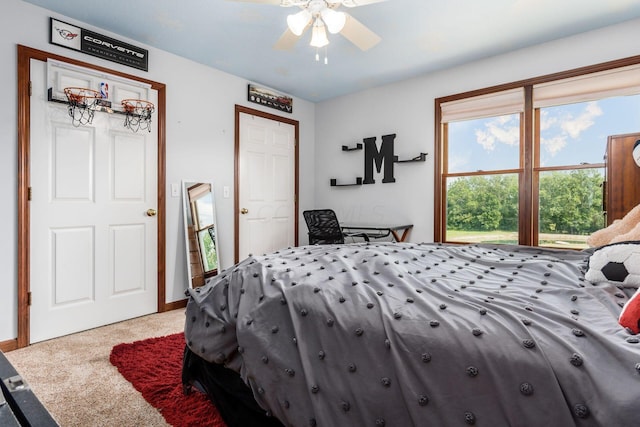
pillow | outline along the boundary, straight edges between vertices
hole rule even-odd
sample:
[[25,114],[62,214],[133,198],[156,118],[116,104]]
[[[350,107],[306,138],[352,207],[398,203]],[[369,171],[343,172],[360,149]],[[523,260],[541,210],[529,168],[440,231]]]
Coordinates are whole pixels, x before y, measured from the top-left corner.
[[640,289],[638,289],[632,297],[625,304],[619,317],[619,321],[620,325],[629,329],[637,335],[640,331]]
[[640,287],[640,241],[625,241],[598,247],[589,258],[587,273],[585,275],[586,280],[595,283],[607,282],[624,287],[629,287],[636,288]]

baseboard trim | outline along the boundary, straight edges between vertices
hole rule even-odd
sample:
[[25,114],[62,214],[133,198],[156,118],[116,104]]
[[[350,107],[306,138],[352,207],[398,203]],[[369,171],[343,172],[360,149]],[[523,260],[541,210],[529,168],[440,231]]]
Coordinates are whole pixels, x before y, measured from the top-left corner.
[[177,309],[185,308],[187,304],[187,299],[182,299],[184,300],[180,300],[168,303],[165,303],[160,312],[164,312],[171,311]]
[[[188,299],[184,299],[164,304],[163,310],[158,312],[166,312],[178,309],[182,309],[186,307]],[[0,341],[0,351],[5,353],[19,348],[18,343],[18,338],[4,341]]]
[[5,352],[7,352],[18,349],[18,342],[17,338],[15,339],[4,341],[0,341],[0,351]]

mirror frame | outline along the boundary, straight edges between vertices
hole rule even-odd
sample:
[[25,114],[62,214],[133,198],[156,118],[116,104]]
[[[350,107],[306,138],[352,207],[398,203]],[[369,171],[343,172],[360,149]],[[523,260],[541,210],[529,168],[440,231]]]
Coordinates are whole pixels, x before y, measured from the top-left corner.
[[[218,274],[220,270],[220,257],[218,239],[218,228],[216,216],[216,204],[214,186],[212,182],[195,180],[183,179],[181,183],[182,193],[183,221],[183,231],[185,242],[185,254],[186,268],[188,287],[193,288],[201,286],[206,283],[207,278],[212,277]],[[215,231],[214,236],[214,243],[217,259],[217,269],[207,272],[203,270],[203,282],[195,287],[192,268],[191,253],[192,252],[190,243],[189,228],[193,223],[191,212],[191,201],[189,200],[188,189],[198,184],[208,184],[211,190],[213,225]],[[199,240],[198,243],[198,255],[204,266],[200,249]]]

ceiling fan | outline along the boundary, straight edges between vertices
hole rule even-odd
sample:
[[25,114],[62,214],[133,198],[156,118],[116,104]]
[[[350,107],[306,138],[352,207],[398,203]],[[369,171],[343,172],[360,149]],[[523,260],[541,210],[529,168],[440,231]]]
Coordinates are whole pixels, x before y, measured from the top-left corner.
[[357,20],[347,13],[335,10],[342,6],[349,8],[381,2],[386,0],[232,0],[234,1],[277,5],[285,7],[300,7],[300,11],[287,17],[287,29],[274,46],[274,49],[283,50],[291,50],[302,34],[311,26],[312,30],[311,46],[320,48],[329,44],[326,31],[332,34],[341,34],[359,48],[364,51],[368,50],[381,41],[380,37]]

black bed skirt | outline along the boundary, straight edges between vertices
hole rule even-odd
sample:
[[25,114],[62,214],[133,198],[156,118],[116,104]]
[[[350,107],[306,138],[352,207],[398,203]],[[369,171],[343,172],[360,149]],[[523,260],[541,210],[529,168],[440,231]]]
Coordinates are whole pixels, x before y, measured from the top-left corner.
[[266,412],[256,402],[250,389],[242,380],[238,373],[217,364],[209,363],[192,352],[186,345],[183,359],[182,380],[186,394],[194,387],[200,389],[205,392],[216,407],[228,427],[284,427],[275,417],[267,416]]

